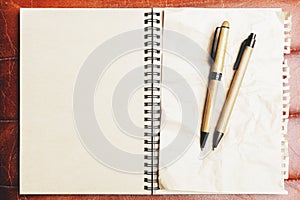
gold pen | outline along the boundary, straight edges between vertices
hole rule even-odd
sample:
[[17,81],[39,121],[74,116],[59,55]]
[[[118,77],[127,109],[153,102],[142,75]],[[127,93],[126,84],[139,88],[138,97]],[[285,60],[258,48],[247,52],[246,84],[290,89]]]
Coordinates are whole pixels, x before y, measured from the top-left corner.
[[227,129],[228,124],[234,105],[237,98],[238,94],[240,88],[251,56],[255,43],[256,34],[252,33],[251,33],[246,40],[242,43],[236,62],[234,66],[235,73],[228,92],[226,98],[225,102],[222,109],[221,114],[219,118],[217,123],[216,130],[213,137],[213,149],[217,147],[219,143]]
[[[229,22],[224,20],[221,27],[217,27],[215,32],[211,55],[214,62],[210,72],[209,78],[209,82],[207,91],[205,104],[204,111],[202,119],[200,139],[200,146],[202,150],[205,145],[210,130],[215,101],[216,100],[218,87],[221,80],[224,67],[224,61],[228,38],[229,32]],[[218,30],[220,31],[218,39],[216,39],[217,34]]]

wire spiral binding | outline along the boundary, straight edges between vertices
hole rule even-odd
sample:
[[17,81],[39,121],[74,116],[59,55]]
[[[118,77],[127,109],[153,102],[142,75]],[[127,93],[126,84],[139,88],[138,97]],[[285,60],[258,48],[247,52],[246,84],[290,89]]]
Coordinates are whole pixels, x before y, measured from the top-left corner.
[[145,170],[144,171],[144,184],[145,182],[144,189],[151,191],[151,195],[155,190],[159,190],[158,177],[159,164],[160,124],[161,113],[160,106],[160,99],[161,67],[161,57],[160,53],[161,43],[161,29],[160,25],[161,19],[160,20],[161,12],[153,12],[153,8],[150,12],[144,13],[144,59],[144,124],[144,138],[145,136],[144,145],[144,161],[145,159],[144,166]]

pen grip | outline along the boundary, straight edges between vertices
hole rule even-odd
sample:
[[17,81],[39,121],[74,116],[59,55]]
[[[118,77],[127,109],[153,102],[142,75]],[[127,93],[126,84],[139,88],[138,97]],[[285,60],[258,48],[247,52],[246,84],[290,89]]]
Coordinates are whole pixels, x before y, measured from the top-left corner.
[[201,130],[203,132],[209,132],[212,121],[213,112],[216,98],[217,96],[218,89],[220,82],[221,81],[214,80],[210,80],[209,83],[206,98],[204,110],[202,121]]
[[217,131],[221,133],[225,133],[227,129],[230,117],[238,95],[244,76],[251,56],[253,50],[254,49],[248,46],[247,46],[244,51],[238,68],[235,73],[228,92],[226,98],[224,105],[221,112],[216,128]]

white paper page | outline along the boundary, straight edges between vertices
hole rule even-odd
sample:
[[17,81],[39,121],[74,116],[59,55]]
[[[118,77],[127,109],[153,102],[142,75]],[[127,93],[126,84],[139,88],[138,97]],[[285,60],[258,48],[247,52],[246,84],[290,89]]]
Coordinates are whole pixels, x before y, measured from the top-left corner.
[[[283,17],[281,9],[228,9],[166,8],[164,15],[164,22],[162,84],[162,103],[163,117],[161,134],[160,163],[160,182],[162,189],[159,193],[195,192],[206,193],[285,193],[281,162],[281,153],[282,87],[283,35]],[[230,30],[225,62],[225,69],[220,94],[224,96],[229,86],[233,73],[232,68],[241,44],[251,32],[257,33],[257,41],[230,120],[229,127],[217,149],[209,154],[203,159],[199,159],[200,151],[199,141],[201,120],[207,87],[210,48],[213,34],[216,27],[221,25],[224,20],[230,21]],[[211,139],[213,131],[205,146],[212,146]],[[223,105],[219,101],[218,106]]]
[[143,194],[150,192],[144,190],[143,159],[143,59],[143,41],[144,11],[149,13],[150,9],[21,9],[21,16],[20,93],[20,194],[72,194],[137,193]]

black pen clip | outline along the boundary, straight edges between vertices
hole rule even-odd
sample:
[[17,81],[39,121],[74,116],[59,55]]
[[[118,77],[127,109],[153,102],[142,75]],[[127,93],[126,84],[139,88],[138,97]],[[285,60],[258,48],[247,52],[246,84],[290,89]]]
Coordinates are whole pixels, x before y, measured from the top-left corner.
[[256,40],[255,41],[256,35],[257,34],[251,33],[248,37],[248,38],[243,41],[240,47],[240,49],[236,60],[234,65],[233,70],[237,70],[239,65],[242,58],[243,53],[247,45],[248,46],[252,48],[254,47]]
[[221,27],[217,27],[215,30],[212,44],[211,53],[211,57],[213,61],[215,60],[217,48],[218,48],[219,40],[220,31]]
[[233,70],[237,70],[239,66],[240,62],[242,58],[242,56],[246,46],[247,46],[247,43],[248,39],[247,39],[243,41],[240,47],[239,52],[234,65]]

